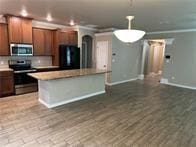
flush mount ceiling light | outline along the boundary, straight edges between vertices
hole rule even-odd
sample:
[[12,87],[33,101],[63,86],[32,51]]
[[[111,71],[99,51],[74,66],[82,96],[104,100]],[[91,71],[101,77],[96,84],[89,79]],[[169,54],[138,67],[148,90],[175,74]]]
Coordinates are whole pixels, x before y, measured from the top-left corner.
[[52,21],[52,17],[49,13],[46,18],[48,22],[49,21]]
[[75,24],[74,20],[70,20],[70,25],[72,26],[76,25]]
[[123,42],[128,43],[132,43],[137,41],[141,39],[145,34],[145,32],[141,30],[137,30],[131,29],[131,22],[134,18],[134,16],[129,16],[125,17],[127,18],[129,22],[128,25],[128,29],[118,30],[114,31],[115,36],[120,40]]
[[24,17],[28,16],[28,14],[26,10],[24,8],[21,12],[21,15]]

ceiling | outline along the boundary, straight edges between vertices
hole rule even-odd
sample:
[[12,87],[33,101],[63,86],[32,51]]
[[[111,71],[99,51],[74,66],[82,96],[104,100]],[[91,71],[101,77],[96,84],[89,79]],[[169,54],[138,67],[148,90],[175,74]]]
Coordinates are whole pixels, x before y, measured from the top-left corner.
[[99,28],[127,28],[127,21],[125,18],[126,15],[135,15],[133,22],[132,28],[140,29],[144,30],[148,32],[161,31],[172,30],[187,29],[191,29],[196,28],[196,0],[133,0],[132,6],[130,0],[0,0],[0,14],[7,14],[20,15],[21,9],[26,9],[29,14],[29,17],[42,21],[46,21],[46,16],[49,12],[52,16],[53,20],[52,22],[55,23],[67,25],[69,24],[70,19],[74,19],[77,24],[85,26],[88,25],[95,25]]

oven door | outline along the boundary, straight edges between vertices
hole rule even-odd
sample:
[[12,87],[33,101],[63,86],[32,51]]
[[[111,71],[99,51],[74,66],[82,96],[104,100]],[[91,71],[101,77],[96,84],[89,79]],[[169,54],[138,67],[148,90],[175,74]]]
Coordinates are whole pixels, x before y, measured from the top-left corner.
[[23,85],[33,83],[37,83],[37,80],[27,75],[27,73],[14,73],[14,79],[15,85]]
[[27,44],[10,44],[10,50],[11,56],[32,56],[33,54],[33,45]]
[[35,79],[27,75],[27,73],[14,73],[14,77],[15,89],[15,93],[16,95],[21,94],[27,93],[34,92],[38,90],[38,84],[37,79]]

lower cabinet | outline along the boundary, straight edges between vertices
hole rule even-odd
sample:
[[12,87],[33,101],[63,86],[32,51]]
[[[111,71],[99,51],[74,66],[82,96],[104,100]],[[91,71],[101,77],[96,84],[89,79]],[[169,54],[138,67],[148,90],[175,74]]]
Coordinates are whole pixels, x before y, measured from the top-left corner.
[[11,71],[0,71],[0,97],[9,96],[14,94],[14,79],[13,72]]

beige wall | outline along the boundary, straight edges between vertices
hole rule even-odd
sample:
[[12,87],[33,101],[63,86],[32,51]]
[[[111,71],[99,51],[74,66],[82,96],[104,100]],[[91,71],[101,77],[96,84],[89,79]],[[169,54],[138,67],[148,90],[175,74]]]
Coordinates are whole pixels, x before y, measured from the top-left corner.
[[112,71],[111,82],[113,83],[127,80],[134,79],[138,78],[138,74],[140,63],[142,52],[142,45],[140,41],[131,44],[127,44],[120,41],[113,35],[112,38],[112,51],[113,55],[115,53],[116,55],[111,57],[114,62],[112,62]]
[[196,63],[196,42],[195,40],[196,36],[196,32],[182,32],[180,33],[174,33],[160,34],[148,35],[144,38],[149,39],[155,39],[174,38],[174,40],[172,45],[166,45],[165,51],[165,55],[170,55],[171,59],[169,63],[166,62],[166,59],[164,59],[163,72],[163,77],[164,79],[168,79],[168,82],[171,83],[187,86],[194,87],[196,87],[196,67],[195,69]]
[[107,82],[112,84],[113,83],[134,79],[138,78],[138,71],[139,71],[142,47],[142,45],[139,40],[139,42],[132,44],[127,44],[120,41],[111,33],[105,34],[107,35],[96,36],[96,42],[99,41],[107,41],[109,42],[109,46],[108,65],[108,69],[112,69],[112,73],[108,75],[108,79]]

